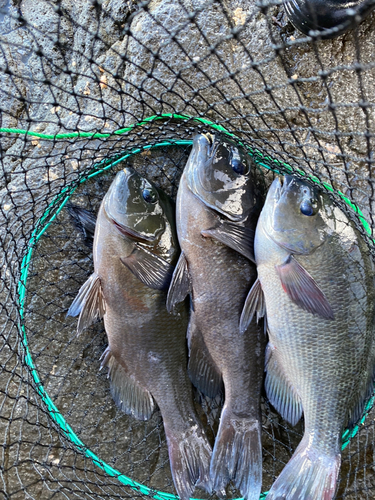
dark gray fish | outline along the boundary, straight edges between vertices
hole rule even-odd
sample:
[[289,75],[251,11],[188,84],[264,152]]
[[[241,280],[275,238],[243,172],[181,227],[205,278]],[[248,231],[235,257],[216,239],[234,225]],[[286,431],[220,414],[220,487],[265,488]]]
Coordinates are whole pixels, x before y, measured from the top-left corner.
[[75,226],[83,233],[85,245],[92,249],[92,247],[95,229],[96,220],[96,216],[90,211],[70,203],[67,205],[67,209],[73,221]]
[[214,490],[223,495],[227,484],[231,479],[246,499],[258,500],[261,491],[262,471],[260,397],[264,366],[264,334],[254,321],[242,337],[237,334],[240,316],[248,292],[256,278],[256,267],[250,260],[254,258],[252,251],[255,226],[259,210],[250,167],[246,154],[228,139],[222,139],[208,134],[195,137],[192,151],[180,181],[177,199],[177,231],[182,251],[170,288],[167,305],[170,310],[189,293],[193,302],[188,331],[189,352],[189,372],[194,385],[207,395],[213,397],[221,391],[224,382],[225,400],[211,463],[211,476]]
[[353,223],[341,209],[334,205],[330,198],[305,182],[286,175],[283,186],[277,178],[270,189],[256,229],[255,254],[259,278],[249,295],[241,321],[243,329],[254,314],[263,315],[266,307],[269,338],[266,356],[266,374],[265,387],[269,400],[287,421],[294,425],[304,412],[305,426],[304,435],[294,454],[268,493],[267,500],[283,499],[294,500],[329,500],[334,498],[341,460],[341,437],[345,426],[353,426],[362,415],[365,402],[373,392],[374,370],[374,267],[367,245]]
[[167,291],[179,250],[175,228],[174,203],[167,195],[130,168],[126,168],[118,173],[103,200],[98,215],[93,246],[94,272],[81,288],[68,313],[73,316],[79,315],[78,334],[97,318],[103,317],[109,345],[102,357],[102,367],[108,365],[111,382],[111,391],[115,401],[124,412],[142,420],[150,418],[157,402],[162,415],[167,439],[172,475],[178,495],[184,500],[188,500],[194,490],[195,485],[203,487],[210,491],[209,466],[212,451],[193,406],[192,386],[187,373],[186,331],[188,322],[188,313],[185,306],[180,307],[177,316],[171,316],[166,309]]

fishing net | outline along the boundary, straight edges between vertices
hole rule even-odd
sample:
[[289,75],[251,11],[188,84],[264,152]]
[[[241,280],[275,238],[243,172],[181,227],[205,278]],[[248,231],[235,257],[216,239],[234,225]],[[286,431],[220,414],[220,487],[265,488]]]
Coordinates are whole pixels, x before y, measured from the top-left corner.
[[[1,307],[0,429],[1,433],[0,497],[7,499],[104,499],[150,497],[172,499],[174,492],[161,416],[157,411],[148,422],[139,422],[121,413],[112,400],[105,371],[99,372],[99,358],[107,344],[101,321],[77,338],[75,319],[65,317],[68,307],[93,268],[89,239],[68,211],[72,203],[95,213],[116,171],[128,163],[174,197],[195,133],[208,131],[232,136],[254,160],[266,186],[277,171],[306,176],[332,195],[351,216],[374,254],[372,243],[374,224],[375,16],[355,20],[355,28],[336,39],[324,41],[299,34],[288,21],[281,1],[224,0],[156,0],[140,2],[117,0],[0,0],[0,35],[1,261],[0,301]],[[337,498],[357,499],[372,498],[375,493],[374,418],[371,399],[359,424],[343,438],[344,453]],[[304,424],[291,428],[263,399],[263,492],[267,491],[292,454],[301,437]],[[222,400],[208,400],[196,392],[196,405],[211,441],[215,437]],[[238,498],[239,494],[229,486],[228,498]]]

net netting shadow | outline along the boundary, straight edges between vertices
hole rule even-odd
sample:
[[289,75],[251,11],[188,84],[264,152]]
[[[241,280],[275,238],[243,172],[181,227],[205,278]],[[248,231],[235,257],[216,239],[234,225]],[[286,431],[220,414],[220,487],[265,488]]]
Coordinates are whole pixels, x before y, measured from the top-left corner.
[[[254,161],[266,187],[276,172],[307,176],[329,193],[354,221],[374,255],[374,190],[375,16],[356,21],[356,27],[332,41],[301,35],[288,21],[281,1],[159,0],[146,1],[94,0],[0,0],[0,33],[1,261],[1,320],[0,417],[1,439],[0,496],[7,499],[58,499],[173,498],[174,493],[162,420],[157,411],[148,422],[139,422],[118,410],[111,396],[105,370],[99,372],[100,357],[107,344],[101,321],[76,338],[76,320],[65,316],[74,296],[93,270],[92,249],[68,210],[72,203],[95,213],[117,170],[127,163],[175,198],[180,177],[189,154],[194,134],[204,132],[227,134],[244,146]],[[356,428],[343,436],[344,450],[337,498],[370,499],[375,495],[374,414],[371,400]],[[295,450],[303,431],[303,422],[291,428],[264,399],[263,404],[263,492],[267,491]],[[212,441],[217,431],[222,401],[206,399],[196,391],[196,407]],[[229,486],[228,498],[238,498],[238,492]]]

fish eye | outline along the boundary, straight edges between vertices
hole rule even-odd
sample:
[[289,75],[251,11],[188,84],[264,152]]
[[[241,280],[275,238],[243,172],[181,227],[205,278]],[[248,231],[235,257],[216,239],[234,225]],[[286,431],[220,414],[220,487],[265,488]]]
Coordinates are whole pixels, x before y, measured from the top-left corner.
[[243,174],[247,173],[247,167],[240,159],[234,158],[233,158],[231,162],[231,165],[234,172],[240,175],[245,175]]
[[310,216],[313,215],[314,211],[312,204],[308,201],[303,201],[300,206],[300,210],[302,214],[306,216]]
[[151,190],[147,188],[143,189],[142,195],[144,199],[147,203],[152,203],[152,204],[156,203],[157,199],[156,193]]

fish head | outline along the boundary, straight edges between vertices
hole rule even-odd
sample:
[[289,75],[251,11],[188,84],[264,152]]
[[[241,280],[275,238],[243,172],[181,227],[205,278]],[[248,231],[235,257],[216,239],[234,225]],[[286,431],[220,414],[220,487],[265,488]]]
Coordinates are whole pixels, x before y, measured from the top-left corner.
[[189,188],[205,205],[223,215],[230,220],[236,222],[244,221],[252,212],[256,204],[256,200],[250,160],[245,151],[233,141],[225,137],[208,134],[200,134],[194,138],[192,151],[185,169],[185,174]]
[[158,242],[165,231],[169,221],[165,212],[162,193],[153,184],[143,177],[130,167],[127,167],[118,172],[104,198],[103,203],[104,212],[108,218],[113,224],[116,230],[123,236],[146,243],[154,243]]
[[278,177],[273,182],[268,192],[266,200],[261,217],[266,232],[278,245],[295,254],[309,254],[324,243],[328,236],[332,233],[334,228],[330,222],[332,210],[329,197],[325,195],[316,187],[307,182],[286,174],[283,184]]

